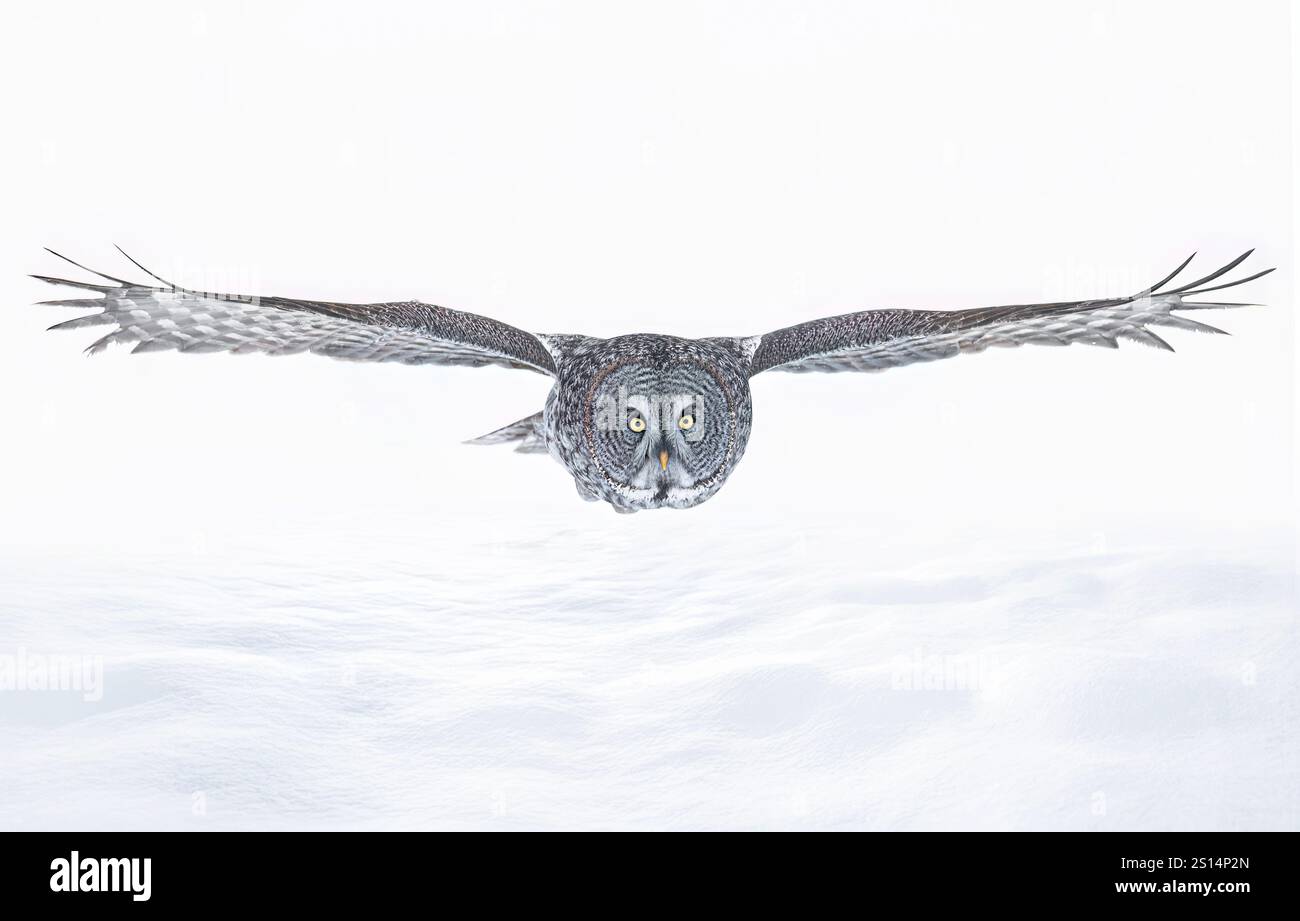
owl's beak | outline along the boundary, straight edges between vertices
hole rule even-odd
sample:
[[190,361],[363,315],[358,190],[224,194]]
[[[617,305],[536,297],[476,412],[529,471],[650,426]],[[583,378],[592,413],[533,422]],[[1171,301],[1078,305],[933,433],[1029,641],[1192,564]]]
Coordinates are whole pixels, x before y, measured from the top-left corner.
[[666,472],[668,464],[669,456],[668,452],[665,450],[661,450],[658,456],[661,467],[661,470]]

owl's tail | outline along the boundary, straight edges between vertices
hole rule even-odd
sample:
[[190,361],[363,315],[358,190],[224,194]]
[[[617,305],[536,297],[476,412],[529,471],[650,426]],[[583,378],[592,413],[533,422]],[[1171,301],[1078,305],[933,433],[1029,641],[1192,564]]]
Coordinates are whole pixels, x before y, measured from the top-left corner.
[[469,440],[464,444],[477,445],[492,445],[516,443],[515,451],[519,453],[548,453],[542,429],[543,413],[539,412],[486,434]]

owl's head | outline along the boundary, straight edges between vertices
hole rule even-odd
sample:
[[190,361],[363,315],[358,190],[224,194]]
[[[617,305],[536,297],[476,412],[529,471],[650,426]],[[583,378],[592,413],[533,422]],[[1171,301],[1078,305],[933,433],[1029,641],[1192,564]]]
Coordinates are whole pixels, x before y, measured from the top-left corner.
[[638,347],[620,355],[620,340],[609,340],[608,362],[587,382],[583,420],[584,446],[599,474],[595,485],[605,499],[620,509],[683,508],[701,503],[717,491],[743,453],[750,426],[750,402],[747,381],[729,359],[697,344],[665,337],[623,337],[638,340]]

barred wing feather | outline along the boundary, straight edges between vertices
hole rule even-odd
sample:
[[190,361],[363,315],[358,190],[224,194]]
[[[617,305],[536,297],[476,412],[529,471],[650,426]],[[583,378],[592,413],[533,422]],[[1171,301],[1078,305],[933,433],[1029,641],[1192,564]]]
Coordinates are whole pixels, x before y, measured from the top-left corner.
[[875,371],[995,348],[1032,344],[1061,346],[1077,343],[1116,348],[1121,338],[1172,351],[1172,347],[1148,327],[1160,327],[1208,333],[1223,333],[1216,328],[1172,312],[1250,306],[1242,303],[1186,301],[1187,297],[1244,284],[1274,271],[1270,268],[1244,278],[1211,286],[1205,286],[1235,268],[1254,251],[1250,251],[1210,274],[1173,290],[1161,290],[1190,263],[1191,257],[1160,282],[1136,294],[1120,298],[946,311],[891,309],[865,311],[811,321],[745,341],[752,350],[751,375],[770,370],[799,373],[808,372]]
[[98,296],[46,301],[40,303],[100,311],[57,324],[50,329],[76,329],[101,325],[115,327],[87,349],[93,354],[115,343],[134,344],[133,353],[174,349],[184,352],[259,352],[271,354],[315,353],[348,360],[444,365],[498,365],[555,375],[556,367],[551,354],[537,336],[490,318],[415,301],[352,304],[193,291],[166,281],[135,264],[160,284],[138,284],[106,275],[59,256],[113,284],[101,284],[44,276],[32,276],[48,283],[91,291]]

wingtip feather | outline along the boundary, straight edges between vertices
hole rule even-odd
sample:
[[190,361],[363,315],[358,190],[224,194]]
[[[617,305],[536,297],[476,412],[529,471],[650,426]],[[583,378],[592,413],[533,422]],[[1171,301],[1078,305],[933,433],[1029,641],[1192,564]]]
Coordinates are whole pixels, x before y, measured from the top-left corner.
[[76,267],[123,286],[130,287],[131,283],[124,280],[90,268],[48,247],[44,247],[45,251],[66,262]]
[[174,283],[159,276],[145,267],[117,244],[113,244],[116,249],[127,259],[138,268],[154,279],[163,283],[173,290],[177,290],[178,286]]
[[[1209,287],[1180,291],[1180,295],[1184,297],[1197,295],[1240,285],[1258,279],[1276,271],[1276,267],[1271,267],[1244,278]],[[1260,305],[1244,305],[1247,306],[1262,306]]]
[[1182,263],[1163,279],[1134,296],[1134,300],[1140,298],[1153,294],[1176,277],[1190,264],[1197,254],[1194,250]]
[[28,277],[54,285],[61,285],[89,290],[97,291],[103,293],[113,290],[112,286],[101,285],[88,282],[84,282],[36,274],[32,274]]

